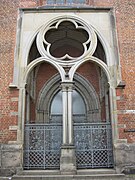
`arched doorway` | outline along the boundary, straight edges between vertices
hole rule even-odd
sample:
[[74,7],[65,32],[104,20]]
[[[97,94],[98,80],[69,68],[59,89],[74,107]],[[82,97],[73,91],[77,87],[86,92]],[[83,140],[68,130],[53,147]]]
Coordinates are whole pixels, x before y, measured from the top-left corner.
[[[50,91],[50,87],[44,97],[39,100],[41,105],[40,107],[36,107],[36,106],[38,99],[38,95],[40,98],[40,92],[44,86],[45,84],[45,89],[47,84],[48,84],[48,79],[49,81],[51,76],[52,77],[57,73],[56,69],[50,65],[46,63],[42,63],[41,65],[35,67],[32,72],[31,72],[27,81],[26,94],[26,107],[25,114],[24,137],[24,169],[33,169],[31,170],[40,169],[59,169],[60,163],[60,149],[62,142],[62,123],[56,122],[51,119],[51,110],[57,96],[56,95],[58,90],[55,87],[55,91],[51,87],[52,91]],[[46,74],[47,71],[51,71],[51,74]],[[49,95],[50,99],[48,101],[48,93],[50,93]],[[40,78],[45,75],[46,75],[46,78]],[[53,85],[55,84],[54,77],[53,79]]]
[[[36,42],[38,45],[36,50],[40,53],[36,53],[37,57],[41,54],[44,56],[48,56],[47,61],[57,67],[57,72],[52,69],[50,71],[46,71],[46,67],[41,66],[32,70],[27,84],[31,87],[26,94],[26,99],[27,105],[26,112],[30,109],[28,114],[26,113],[25,138],[24,157],[24,169],[60,169],[62,171],[62,164],[70,166],[70,160],[72,161],[73,169],[80,168],[108,168],[113,167],[113,160],[111,126],[109,99],[109,88],[107,84],[107,78],[101,67],[95,63],[89,60],[94,59],[99,61],[100,65],[107,68],[105,54],[102,46],[94,31],[89,27],[87,29],[81,21],[71,19],[67,20],[61,20],[53,23],[49,30],[45,30],[43,27],[35,40],[31,50],[35,51]],[[33,60],[33,53],[29,55],[30,61],[29,60],[30,66]],[[31,117],[35,117],[35,121],[28,121],[30,113]],[[70,155],[62,156],[67,150],[70,150]],[[37,73],[40,72],[38,68],[41,68],[41,75],[39,79],[37,77]],[[76,163],[74,163],[73,156],[75,151]],[[43,86],[39,88],[38,81],[40,86],[40,80]],[[89,55],[88,60],[84,57]],[[96,50],[97,41],[99,45]],[[35,93],[36,87],[39,91]],[[39,42],[43,43],[41,47]],[[70,158],[69,161],[64,160]],[[45,41],[42,40],[44,36]]]
[[[91,168],[109,168],[113,167],[112,133],[111,126],[111,122],[109,118],[109,101],[107,100],[109,96],[107,89],[106,92],[103,96],[106,100],[102,98],[102,101],[100,102],[99,98],[93,86],[84,78],[77,73],[76,73],[74,77],[74,88],[72,91],[72,109],[73,131],[73,142],[75,146],[76,160],[76,164],[78,169]],[[28,123],[25,126],[25,165],[25,169],[59,169],[60,165],[60,159],[62,140],[63,123],[62,121],[63,111],[62,92],[60,88],[60,76],[56,75],[47,82],[42,89],[39,95],[38,99],[38,103],[36,109],[36,122]],[[106,115],[105,116],[104,111],[106,111]]]
[[74,141],[76,149],[76,163],[78,169],[91,168],[113,168],[113,155],[112,134],[112,130],[110,114],[110,101],[109,88],[107,78],[105,74],[102,69],[98,67],[93,63],[86,63],[81,66],[77,71],[79,74],[77,82],[76,89],[78,85],[78,87],[86,105],[86,116],[80,120],[75,121],[73,118],[74,124]]
[[[93,168],[109,168],[113,167],[113,160],[112,141],[112,137],[111,122],[108,118],[107,115],[101,115],[104,114],[104,108],[108,108],[107,105],[107,101],[104,105],[104,107],[102,107],[96,102],[98,97],[97,96],[96,91],[95,93],[93,89],[90,90],[89,84],[85,83],[86,87],[83,87],[82,84],[80,85],[77,83],[81,78],[76,81],[76,78],[80,76],[76,75],[75,77],[75,81],[76,85],[72,93],[72,115],[74,130],[73,134],[74,134],[73,140],[74,142],[76,154],[76,161],[77,167],[78,169]],[[54,97],[51,105],[51,118],[53,122],[61,123],[62,121],[62,93],[60,90]],[[92,93],[88,94],[84,91],[85,88]],[[81,92],[79,92],[79,88],[81,88]],[[105,95],[108,96],[108,94]]]

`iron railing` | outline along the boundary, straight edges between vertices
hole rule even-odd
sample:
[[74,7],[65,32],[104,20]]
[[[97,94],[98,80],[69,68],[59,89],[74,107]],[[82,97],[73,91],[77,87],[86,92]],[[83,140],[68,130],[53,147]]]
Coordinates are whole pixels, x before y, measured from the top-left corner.
[[74,124],[74,141],[76,149],[76,153],[77,165],[78,168],[108,168],[113,167],[113,159],[112,140],[111,125],[106,123],[100,123],[96,124],[92,123],[78,123]]
[[[108,168],[113,167],[113,155],[111,127],[111,123],[74,123],[74,141],[76,149],[76,156],[77,168]],[[24,138],[25,142],[24,147],[24,169],[59,169],[60,163],[60,150],[62,143],[62,127],[61,123],[50,123],[46,124],[25,124]]]
[[60,164],[60,149],[62,142],[62,125],[60,124],[26,124],[25,127],[24,137],[25,141],[24,150],[24,169],[58,169]]

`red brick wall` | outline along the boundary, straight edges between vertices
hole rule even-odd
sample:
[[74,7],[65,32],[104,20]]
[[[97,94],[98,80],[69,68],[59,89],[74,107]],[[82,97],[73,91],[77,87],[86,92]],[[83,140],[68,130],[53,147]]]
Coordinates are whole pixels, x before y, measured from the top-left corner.
[[15,130],[11,130],[10,126],[14,126],[17,125],[17,121],[18,117],[17,113],[18,111],[18,100],[15,99],[18,98],[18,90],[16,89],[10,89],[9,86],[13,79],[14,56],[15,45],[16,39],[16,27],[18,12],[18,8],[23,7],[31,7],[36,5],[36,0],[34,1],[21,0],[23,1],[17,0],[1,0],[0,3],[0,143],[6,143],[9,141],[16,141],[17,137],[17,135],[16,137],[17,131]]
[[[119,45],[120,59],[122,74],[122,79],[126,81],[126,85],[125,89],[121,91],[121,93],[117,96],[121,99],[117,101],[118,108],[118,112],[119,134],[120,138],[128,139],[128,142],[135,142],[135,132],[132,132],[128,133],[123,131],[126,130],[135,129],[135,113],[133,114],[129,114],[125,112],[119,111],[120,110],[135,110],[135,57],[135,38],[134,34],[135,30],[134,22],[135,18],[135,1],[133,0],[121,0],[117,1],[115,0],[114,2],[115,8],[117,32],[118,32],[118,41]],[[121,90],[117,90],[118,91],[119,91]]]
[[[118,104],[118,120],[119,126],[120,138],[127,138],[129,142],[135,142],[135,133],[132,132],[128,133],[123,131],[126,129],[134,128],[135,120],[135,115],[129,111],[124,112],[124,110],[135,110],[135,58],[134,60],[135,54],[135,39],[134,35],[135,29],[134,23],[135,15],[135,1],[133,0],[91,0],[92,6],[108,7],[114,7],[114,11],[116,16],[116,24],[118,35],[118,42],[120,55],[120,59],[122,75],[122,79],[127,83],[125,88],[118,97],[117,106]],[[17,125],[17,116],[16,111],[18,108],[17,106],[18,102],[14,98],[18,97],[18,90],[9,88],[9,84],[12,82],[13,76],[14,55],[14,51],[16,38],[16,25],[18,13],[18,8],[30,7],[34,7],[38,6],[42,2],[35,0],[1,0],[0,3],[0,142],[6,143],[7,142],[16,140],[16,131],[9,130],[9,126]]]
[[[88,80],[95,90],[97,94],[99,99],[100,99],[100,87],[101,89],[100,84],[100,74],[99,70],[100,71],[98,67],[97,68],[96,64],[88,62],[86,63],[85,63],[78,68],[77,72],[81,75]],[[101,104],[100,103],[101,107],[101,119],[104,120],[106,119],[105,104],[105,98],[103,98]]]
[[94,63],[85,63],[79,67],[77,71],[77,72],[83,76],[92,84],[98,95],[99,95],[99,76],[97,71],[96,66]]
[[47,63],[43,63],[39,66],[41,67],[39,68],[36,80],[36,98],[35,102],[31,101],[30,110],[30,120],[34,121],[36,116],[35,115],[35,111],[36,113],[35,109],[37,101],[37,99],[39,95],[40,90],[41,90],[44,85],[51,77],[57,73],[58,73],[56,69],[54,67]]
[[39,92],[42,88],[45,83],[53,76],[57,73],[59,72],[51,65],[47,63],[42,63],[44,64],[41,64],[40,68],[39,68],[36,82],[37,86],[36,84],[36,96],[38,97]]
[[[18,117],[18,90],[14,90],[7,88],[8,86],[8,84],[4,86],[3,84],[5,84],[8,82],[4,83],[1,82],[0,99],[0,143],[6,143],[8,141],[16,141],[16,134],[17,134],[16,130],[11,130],[10,126],[16,126],[18,122],[17,123]],[[8,75],[7,78],[8,80]]]

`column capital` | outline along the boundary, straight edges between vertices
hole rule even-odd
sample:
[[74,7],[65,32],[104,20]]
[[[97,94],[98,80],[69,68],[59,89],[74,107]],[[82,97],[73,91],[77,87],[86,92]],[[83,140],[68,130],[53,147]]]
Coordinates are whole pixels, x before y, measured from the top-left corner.
[[69,91],[72,91],[73,89],[74,83],[75,85],[74,81],[70,82],[72,81],[65,81],[67,82],[63,82],[62,81],[61,86],[62,91],[67,91],[65,92]]

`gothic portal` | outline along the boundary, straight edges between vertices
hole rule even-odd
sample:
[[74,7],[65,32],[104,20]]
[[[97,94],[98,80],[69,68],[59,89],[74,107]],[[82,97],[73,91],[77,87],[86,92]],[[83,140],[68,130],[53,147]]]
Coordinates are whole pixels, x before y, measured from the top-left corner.
[[135,174],[135,73],[134,28],[135,10],[133,0],[22,0],[0,0],[0,9],[0,179],[54,179],[100,179],[128,179],[133,178],[126,174]]
[[29,70],[26,81],[27,83],[25,94],[25,101],[24,136],[24,169],[59,169],[62,171],[76,171],[76,169],[95,168],[113,168],[113,162],[112,131],[111,123],[110,102],[110,93],[107,74],[105,68],[107,65],[107,61],[104,49],[100,38],[92,26],[86,23],[80,19],[72,16],[63,17],[65,16],[51,20],[48,24],[42,26],[39,31],[35,34],[29,49],[27,64]]

